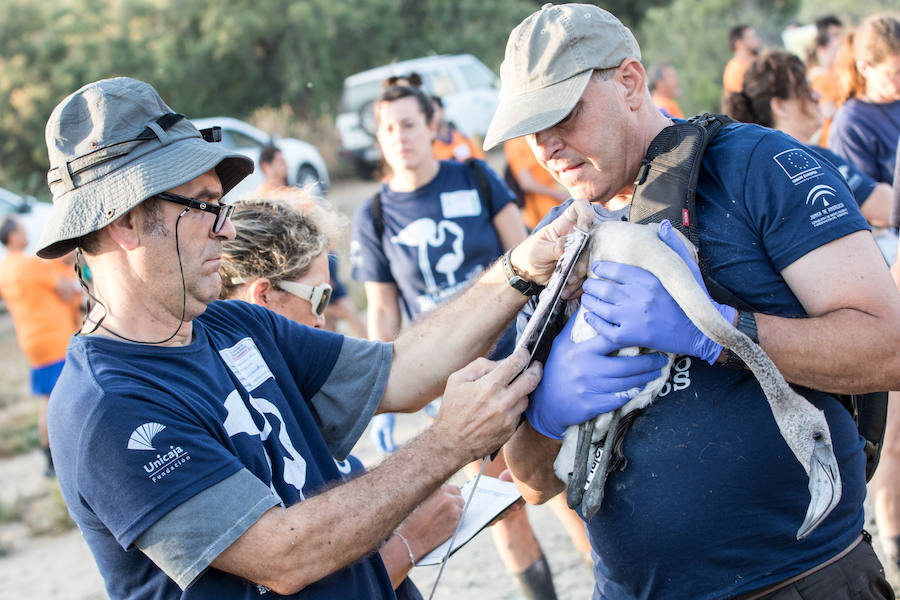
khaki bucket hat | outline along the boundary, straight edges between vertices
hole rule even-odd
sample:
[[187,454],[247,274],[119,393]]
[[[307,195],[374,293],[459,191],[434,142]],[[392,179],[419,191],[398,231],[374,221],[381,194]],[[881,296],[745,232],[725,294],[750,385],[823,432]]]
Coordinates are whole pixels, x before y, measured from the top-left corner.
[[45,134],[50,163],[48,182],[53,198],[53,207],[40,239],[37,254],[44,258],[56,258],[74,249],[79,238],[104,227],[146,199],[187,182],[214,168],[226,193],[254,170],[253,161],[239,153],[228,151],[212,141],[213,137],[201,133],[190,121],[167,106],[153,87],[142,81],[121,77],[89,83],[67,97],[52,112],[47,124]]
[[513,30],[509,38],[500,71],[501,77],[500,103],[485,136],[484,149],[488,150],[503,141],[540,131],[556,124],[569,114],[584,92],[593,70],[617,67],[627,58],[641,59],[640,48],[632,33],[612,14],[596,6],[584,4],[545,5],[542,9],[532,14]]

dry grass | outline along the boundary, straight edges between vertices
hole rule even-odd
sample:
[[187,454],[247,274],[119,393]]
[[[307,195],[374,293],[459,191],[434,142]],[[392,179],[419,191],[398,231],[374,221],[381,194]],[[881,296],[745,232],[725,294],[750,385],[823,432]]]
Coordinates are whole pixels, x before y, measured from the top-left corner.
[[29,366],[17,343],[11,318],[3,306],[0,310],[0,354],[3,358],[0,362],[0,410],[16,405],[30,398],[29,387]]
[[6,457],[29,451],[39,445],[39,438],[37,428],[37,405],[29,391],[29,366],[17,344],[11,318],[4,310],[0,315],[0,354],[3,358],[0,362],[0,457]]
[[[9,525],[13,523],[22,523],[27,529],[30,536],[57,535],[69,530],[74,527],[74,523],[70,518],[58,485],[55,481],[49,482],[38,492],[25,496],[17,496],[15,500],[10,502],[0,501],[0,525]],[[0,556],[4,552],[0,548]]]
[[[5,311],[0,311],[0,392],[0,457],[5,459],[32,451],[39,447],[39,436],[37,428],[37,401],[31,396],[29,388],[29,366],[17,344],[11,318]],[[57,483],[53,480],[46,480],[45,484],[29,485],[23,494],[21,487],[12,499],[0,500],[0,526],[24,525],[29,535],[54,535],[71,529],[74,525],[69,517]],[[0,556],[7,554],[11,549],[0,536]]]

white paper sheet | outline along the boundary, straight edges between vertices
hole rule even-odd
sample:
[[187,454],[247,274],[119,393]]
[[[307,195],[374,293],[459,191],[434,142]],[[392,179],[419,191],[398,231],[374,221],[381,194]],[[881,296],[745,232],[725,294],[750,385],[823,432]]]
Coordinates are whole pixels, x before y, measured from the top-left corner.
[[[476,488],[470,505],[466,510],[460,529],[456,537],[451,555],[470,540],[501,513],[521,497],[513,483],[504,481],[488,476],[482,476]],[[450,538],[416,562],[416,566],[437,565],[442,562],[450,542]],[[473,481],[469,480],[461,489],[463,499],[468,499]]]

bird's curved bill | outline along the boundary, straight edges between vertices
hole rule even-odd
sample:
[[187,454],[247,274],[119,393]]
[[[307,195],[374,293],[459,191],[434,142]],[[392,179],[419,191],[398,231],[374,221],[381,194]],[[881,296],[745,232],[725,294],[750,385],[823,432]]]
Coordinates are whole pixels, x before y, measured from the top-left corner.
[[797,540],[805,538],[820,525],[840,501],[842,490],[840,474],[835,456],[831,447],[822,441],[818,441],[813,451],[809,472],[809,490],[811,497],[805,519],[797,533]]

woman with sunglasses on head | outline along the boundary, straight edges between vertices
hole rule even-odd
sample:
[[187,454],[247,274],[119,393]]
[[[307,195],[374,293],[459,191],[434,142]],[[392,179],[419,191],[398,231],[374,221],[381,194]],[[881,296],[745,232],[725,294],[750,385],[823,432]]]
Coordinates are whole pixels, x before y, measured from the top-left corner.
[[877,181],[892,184],[898,137],[900,137],[900,19],[887,15],[875,15],[867,19],[858,27],[847,34],[836,60],[836,68],[845,102],[836,112],[828,137],[829,148],[858,167]]
[[[415,86],[394,85],[384,90],[374,104],[378,142],[390,175],[377,194],[358,209],[353,219],[352,276],[366,286],[368,338],[389,341],[397,337],[404,321],[414,322],[466,288],[480,273],[526,237],[526,230],[511,192],[483,161],[460,162],[436,159],[431,148],[437,131],[432,100]],[[548,565],[523,510],[491,528],[495,544],[503,562],[527,599],[556,598]],[[561,498],[551,503],[581,552],[589,548],[582,523]],[[512,352],[515,340],[514,327],[500,338],[490,358],[503,358]],[[380,416],[382,429],[376,430],[383,450],[392,450],[389,417]],[[502,452],[484,468],[486,474],[497,477],[507,468]],[[480,465],[480,460],[465,469],[470,478],[476,474]]]
[[[221,269],[222,299],[237,299],[264,306],[281,315],[311,327],[323,327],[325,309],[332,291],[329,281],[328,252],[329,238],[312,219],[283,200],[261,200],[239,201],[231,217],[236,231],[235,238],[224,243]],[[379,553],[400,600],[422,599],[420,593],[407,577],[413,563],[451,536],[460,517],[463,502],[457,486],[444,485],[416,509],[384,544]],[[358,458],[351,454],[346,461],[335,461],[345,478],[361,474],[365,470]],[[298,189],[296,193],[301,202],[308,194]]]
[[[744,73],[742,91],[729,94],[724,99],[723,110],[727,115],[741,122],[753,123],[783,131],[805,144],[809,143],[820,129],[824,120],[815,94],[808,83],[806,71],[800,58],[784,50],[770,50],[757,57]],[[891,186],[885,183],[878,183],[866,173],[845,159],[826,149],[813,145],[808,145],[816,154],[835,165],[843,175],[852,191],[863,215],[872,225],[887,226],[892,200]]]

